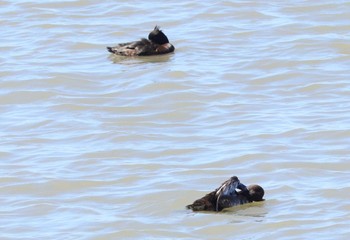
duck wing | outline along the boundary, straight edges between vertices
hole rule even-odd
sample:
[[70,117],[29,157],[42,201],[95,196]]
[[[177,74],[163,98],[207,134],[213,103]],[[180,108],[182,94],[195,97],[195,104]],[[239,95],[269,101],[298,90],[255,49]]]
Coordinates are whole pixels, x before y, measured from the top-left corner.
[[235,176],[233,176],[228,180],[223,183],[216,191],[216,211],[218,211],[221,209],[230,207],[243,204],[249,202],[245,195],[246,195],[248,190],[244,184],[240,183],[239,179]]
[[125,56],[150,55],[151,52],[156,48],[153,43],[148,40],[144,38],[139,41],[130,42],[118,44],[117,46],[113,47],[107,47],[108,51],[114,54]]

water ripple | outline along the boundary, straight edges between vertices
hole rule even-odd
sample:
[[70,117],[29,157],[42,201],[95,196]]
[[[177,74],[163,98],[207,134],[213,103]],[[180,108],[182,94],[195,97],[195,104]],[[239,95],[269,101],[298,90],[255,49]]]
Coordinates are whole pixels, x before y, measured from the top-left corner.
[[[349,218],[346,194],[349,190],[347,165],[349,133],[349,71],[348,14],[350,5],[345,1],[312,2],[308,1],[262,3],[257,1],[175,2],[129,2],[116,4],[110,1],[32,1],[0,2],[2,29],[0,88],[1,130],[0,227],[3,239],[116,239],[175,238],[192,239],[205,238],[226,239],[232,236],[242,239],[277,238],[290,239],[327,238],[344,239],[348,231],[345,221]],[[230,209],[221,214],[193,213],[185,210],[184,206],[214,189],[231,175],[238,175],[245,184],[260,183],[266,190],[266,201]],[[175,54],[152,57],[128,58],[108,55],[105,46],[145,37],[155,25],[160,25],[176,48]]]

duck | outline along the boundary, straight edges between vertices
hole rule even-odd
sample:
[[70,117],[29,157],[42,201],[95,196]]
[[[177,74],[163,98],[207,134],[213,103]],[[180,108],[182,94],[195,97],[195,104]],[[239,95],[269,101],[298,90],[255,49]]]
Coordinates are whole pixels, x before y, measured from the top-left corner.
[[143,38],[138,41],[129,42],[125,43],[121,43],[113,47],[107,47],[108,51],[113,54],[125,56],[145,56],[165,54],[169,53],[174,52],[175,48],[169,41],[166,35],[161,31],[159,26],[156,25],[154,29],[150,32],[147,39]]
[[253,185],[246,186],[242,183],[240,181],[237,176],[234,176],[222,183],[220,187],[211,192],[207,194],[203,197],[194,201],[192,204],[185,206],[193,211],[212,211],[217,212],[221,211],[226,208],[229,208],[234,206],[241,205],[248,203],[255,202],[264,201],[263,197],[265,192],[261,186],[255,184]]

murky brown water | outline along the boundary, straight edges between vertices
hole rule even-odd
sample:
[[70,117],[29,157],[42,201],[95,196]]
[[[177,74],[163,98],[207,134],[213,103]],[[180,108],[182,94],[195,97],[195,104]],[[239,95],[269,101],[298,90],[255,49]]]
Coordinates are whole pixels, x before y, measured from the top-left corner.
[[[1,42],[0,101],[1,121],[0,174],[0,239],[293,239],[348,239],[350,215],[349,199],[350,87],[349,1],[297,1],[293,2],[225,1],[198,2],[188,1],[51,1],[0,1]],[[219,214],[193,213],[184,209],[185,205],[215,188],[232,175],[237,175],[244,184],[258,183],[266,189],[265,202],[236,207]],[[146,37],[156,24],[160,25],[176,48],[175,54],[127,59],[109,58],[105,46]]]

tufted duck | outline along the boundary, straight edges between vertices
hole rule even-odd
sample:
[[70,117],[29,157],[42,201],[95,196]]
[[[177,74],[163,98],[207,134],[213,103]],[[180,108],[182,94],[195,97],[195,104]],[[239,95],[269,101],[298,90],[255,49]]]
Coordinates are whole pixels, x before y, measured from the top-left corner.
[[220,211],[226,208],[251,202],[256,201],[263,201],[264,190],[261,186],[257,185],[251,185],[247,187],[239,181],[239,180],[235,175],[228,180],[223,183],[219,188],[214,191],[195,201],[191,204],[187,206],[188,209],[192,209],[194,211]]
[[175,48],[169,41],[166,35],[160,30],[158,26],[155,26],[154,30],[149,34],[148,39],[142,38],[141,40],[132,42],[125,43],[121,43],[114,47],[107,47],[107,50],[112,53],[117,55],[130,56],[144,56],[164,54],[174,52]]

